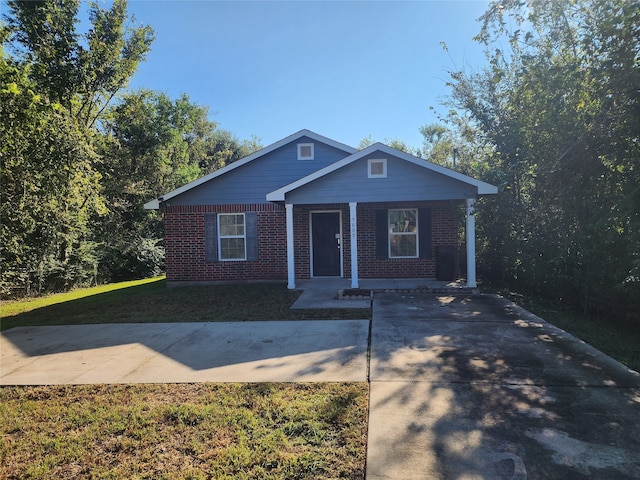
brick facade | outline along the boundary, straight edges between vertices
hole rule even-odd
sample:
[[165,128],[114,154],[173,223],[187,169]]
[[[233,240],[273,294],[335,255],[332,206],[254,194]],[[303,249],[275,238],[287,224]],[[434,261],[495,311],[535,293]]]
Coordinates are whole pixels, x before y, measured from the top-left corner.
[[[460,277],[459,260],[460,230],[463,220],[460,210],[461,202],[449,201],[425,201],[421,202],[369,203],[357,206],[358,244],[358,272],[360,278],[427,278],[436,276],[436,252],[438,246],[453,246],[455,254],[454,263],[456,267],[455,277]],[[375,213],[377,209],[420,208],[431,208],[432,232],[431,258],[398,258],[376,259]],[[349,273],[345,272],[345,277],[351,274],[349,267]]]
[[[286,234],[285,207],[275,204],[252,204],[248,205],[168,206],[164,207],[165,246],[167,279],[171,282],[209,281],[281,280],[287,279]],[[258,261],[205,261],[205,213],[242,213],[255,210],[258,216]]]
[[[284,206],[276,204],[252,204],[243,205],[164,206],[164,217],[167,278],[169,282],[278,280],[287,281],[286,222]],[[453,246],[455,253],[456,276],[460,276],[459,259],[460,231],[463,220],[460,207],[461,202],[451,201],[427,201],[421,202],[369,203],[357,205],[358,243],[358,265],[360,278],[412,278],[436,276],[436,250],[438,246]],[[375,247],[375,210],[385,208],[431,208],[432,230],[432,258],[400,259],[377,259]],[[258,261],[205,261],[205,213],[242,213],[255,210],[258,216]],[[349,230],[349,206],[345,204],[327,204],[323,205],[295,205],[294,211],[295,276],[298,280],[311,277],[310,224],[310,211],[340,211],[342,222],[342,268],[344,277],[351,277],[351,250]]]

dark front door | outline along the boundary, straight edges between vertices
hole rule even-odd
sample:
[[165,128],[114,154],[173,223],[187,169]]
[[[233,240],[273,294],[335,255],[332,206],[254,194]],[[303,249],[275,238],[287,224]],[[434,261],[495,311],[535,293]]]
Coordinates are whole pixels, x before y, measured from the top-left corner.
[[340,265],[340,212],[321,212],[319,213],[312,213],[312,220],[311,224],[312,234],[312,250],[313,276],[340,276],[341,272]]

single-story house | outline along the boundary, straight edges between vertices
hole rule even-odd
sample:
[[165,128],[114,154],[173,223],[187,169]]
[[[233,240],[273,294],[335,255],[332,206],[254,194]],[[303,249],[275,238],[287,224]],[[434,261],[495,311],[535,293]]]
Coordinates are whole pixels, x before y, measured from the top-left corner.
[[461,228],[465,217],[466,257],[466,280],[469,287],[476,287],[474,203],[478,196],[498,193],[496,187],[380,143],[359,150],[307,130],[301,130],[244,158],[145,204],[146,209],[160,209],[164,216],[167,282],[174,283],[287,280],[289,289],[294,289],[297,280],[319,277],[350,277],[352,288],[358,288],[360,278],[435,278],[445,261],[450,265],[442,276],[459,275],[457,267]]

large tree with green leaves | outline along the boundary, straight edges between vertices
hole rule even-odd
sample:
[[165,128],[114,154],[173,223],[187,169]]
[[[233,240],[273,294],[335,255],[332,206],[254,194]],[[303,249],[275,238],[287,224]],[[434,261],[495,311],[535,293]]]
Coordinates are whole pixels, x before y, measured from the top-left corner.
[[534,289],[546,295],[554,295],[585,309],[611,309],[631,316],[640,306],[640,2],[628,0],[555,0],[524,2],[517,0],[494,1],[481,19],[482,29],[477,39],[485,45],[489,66],[478,72],[452,71],[452,103],[471,118],[493,149],[480,167],[482,177],[503,187],[499,196],[478,206],[479,226],[482,236],[481,263],[492,277]]
[[125,0],[115,0],[109,9],[102,9],[98,3],[91,3],[89,9],[91,29],[83,34],[77,31],[80,2],[76,0],[11,1],[1,29],[2,53],[0,60],[0,173],[2,180],[0,204],[2,273],[0,279],[0,291],[5,294],[62,289],[94,280],[97,271],[96,240],[91,229],[90,219],[107,213],[98,166],[100,158],[96,151],[96,139],[100,135],[95,123],[113,97],[126,86],[138,63],[145,58],[154,37],[150,27],[129,27]]
[[83,126],[92,126],[106,106],[127,84],[140,62],[146,57],[153,39],[153,32],[150,26],[132,27],[134,19],[127,17],[127,0],[114,0],[109,9],[103,9],[98,2],[89,2],[89,18],[91,26],[88,32],[78,33],[76,27],[79,22],[80,0],[47,0],[39,1],[9,0],[10,14],[5,17],[11,36],[10,40],[14,52],[23,64],[31,66],[30,76],[36,85],[36,89],[47,97],[48,101],[60,105]]
[[145,211],[142,206],[146,202],[252,153],[260,147],[255,139],[251,142],[240,142],[231,133],[217,128],[216,123],[209,120],[208,108],[193,103],[185,93],[174,101],[165,94],[146,90],[141,90],[125,94],[107,110],[102,120],[104,136],[101,148],[102,162],[99,167],[109,214],[98,219],[94,227],[100,238],[100,256],[99,273],[103,279],[126,279],[157,274],[161,271],[163,257],[161,219],[157,211]]

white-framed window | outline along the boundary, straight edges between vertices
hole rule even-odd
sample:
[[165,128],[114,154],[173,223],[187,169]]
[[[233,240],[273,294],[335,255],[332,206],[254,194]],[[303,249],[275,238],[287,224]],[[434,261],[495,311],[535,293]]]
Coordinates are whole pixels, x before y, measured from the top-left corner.
[[314,160],[314,143],[301,143],[297,144],[297,148],[298,160]]
[[220,260],[247,260],[246,247],[245,213],[218,214],[218,215],[218,250]]
[[387,159],[368,159],[368,178],[387,178]]
[[388,211],[389,237],[389,258],[418,258],[418,209],[393,209]]

